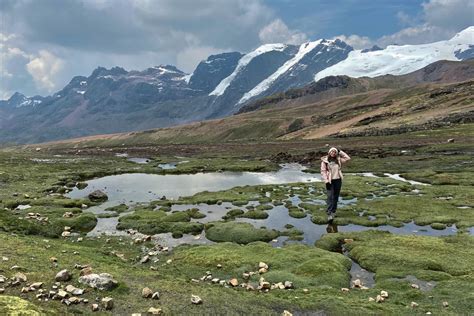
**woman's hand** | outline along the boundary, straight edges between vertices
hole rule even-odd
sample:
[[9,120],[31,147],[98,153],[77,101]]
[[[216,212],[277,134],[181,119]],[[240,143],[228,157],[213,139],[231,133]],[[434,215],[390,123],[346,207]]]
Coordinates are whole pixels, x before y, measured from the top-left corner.
[[325,184],[327,190],[330,190],[331,188],[331,183],[327,182]]

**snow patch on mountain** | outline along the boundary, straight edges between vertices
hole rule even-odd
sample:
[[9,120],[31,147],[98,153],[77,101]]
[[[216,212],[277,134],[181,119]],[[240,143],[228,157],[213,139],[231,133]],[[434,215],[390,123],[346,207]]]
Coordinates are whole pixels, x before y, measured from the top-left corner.
[[212,96],[219,96],[223,95],[226,90],[241,70],[245,68],[254,58],[265,53],[273,51],[283,51],[287,46],[286,44],[282,44],[278,43],[279,44],[266,44],[259,47],[255,50],[243,56],[239,61],[234,71],[227,77],[220,82],[217,86],[209,95]]
[[313,50],[316,46],[320,44],[322,40],[312,42],[308,42],[301,44],[299,50],[295,56],[286,62],[270,76],[261,82],[251,90],[244,94],[237,104],[241,104],[254,97],[257,96],[265,91],[281,76],[289,70],[295,65],[308,53]]
[[456,56],[455,52],[462,52],[469,49],[470,44],[474,44],[474,25],[459,33],[449,40],[426,44],[416,45],[402,45],[404,46],[391,45],[382,50],[365,52],[361,50],[352,51],[346,59],[317,73],[314,79],[317,81],[325,77],[335,75],[345,75],[356,78],[365,76],[372,77],[389,74],[396,75],[406,74],[422,68],[434,62],[441,60],[460,60]]

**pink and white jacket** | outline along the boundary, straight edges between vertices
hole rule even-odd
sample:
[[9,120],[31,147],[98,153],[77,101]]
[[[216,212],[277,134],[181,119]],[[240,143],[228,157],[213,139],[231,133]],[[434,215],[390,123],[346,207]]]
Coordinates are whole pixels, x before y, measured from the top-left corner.
[[[321,172],[322,180],[326,183],[331,183],[332,179],[331,178],[331,173],[328,166],[329,161],[328,160],[328,155],[321,157]],[[341,150],[339,150],[339,155],[337,156],[337,160],[340,167],[339,170],[339,175],[341,179],[343,179],[343,175],[341,170],[342,164],[350,160],[350,156]]]

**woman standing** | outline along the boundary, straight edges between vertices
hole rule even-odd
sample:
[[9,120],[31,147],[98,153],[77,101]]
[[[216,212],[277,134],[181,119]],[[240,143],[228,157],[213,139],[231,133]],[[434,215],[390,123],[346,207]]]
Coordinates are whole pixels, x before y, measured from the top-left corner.
[[332,222],[335,216],[335,213],[337,209],[337,204],[342,184],[343,175],[341,170],[342,164],[352,159],[344,152],[333,147],[328,150],[328,155],[321,157],[321,172],[322,178],[325,183],[326,188],[327,192],[327,206],[328,222]]

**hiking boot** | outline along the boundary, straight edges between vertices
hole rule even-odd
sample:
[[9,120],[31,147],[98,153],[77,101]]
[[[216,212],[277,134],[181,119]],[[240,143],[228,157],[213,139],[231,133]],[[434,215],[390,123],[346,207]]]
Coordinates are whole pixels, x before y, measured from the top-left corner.
[[328,222],[331,223],[334,219],[334,214],[332,213],[331,212],[328,216]]

